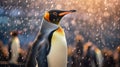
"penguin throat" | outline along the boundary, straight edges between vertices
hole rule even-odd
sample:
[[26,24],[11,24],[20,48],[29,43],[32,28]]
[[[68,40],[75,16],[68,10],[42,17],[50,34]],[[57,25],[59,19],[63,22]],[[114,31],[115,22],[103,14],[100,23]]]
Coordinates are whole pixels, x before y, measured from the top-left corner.
[[54,22],[54,24],[59,25],[59,22]]

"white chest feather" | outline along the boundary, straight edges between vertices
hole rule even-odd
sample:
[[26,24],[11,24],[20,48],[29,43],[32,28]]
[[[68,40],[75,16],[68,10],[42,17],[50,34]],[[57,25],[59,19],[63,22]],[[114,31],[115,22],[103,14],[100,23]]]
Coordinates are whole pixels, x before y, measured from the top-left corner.
[[64,32],[60,27],[60,31],[59,28],[57,32],[56,30],[53,34],[51,41],[51,48],[48,56],[47,57],[48,63],[48,67],[67,67],[67,45],[65,36]]

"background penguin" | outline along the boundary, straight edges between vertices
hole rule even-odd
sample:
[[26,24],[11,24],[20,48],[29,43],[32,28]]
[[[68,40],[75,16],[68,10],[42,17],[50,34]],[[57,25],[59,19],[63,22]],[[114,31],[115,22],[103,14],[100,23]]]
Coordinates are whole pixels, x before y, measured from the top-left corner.
[[59,23],[63,16],[70,13],[75,12],[75,10],[66,11],[58,10],[51,10],[47,12],[45,12],[44,17],[45,21],[44,19],[43,23],[40,33],[39,32],[34,42],[33,41],[33,45],[29,54],[29,56],[27,62],[27,67],[35,67],[37,63],[38,65],[38,67],[67,67],[67,44],[64,31],[60,25],[59,24]]
[[13,31],[9,34],[11,35],[11,40],[9,46],[9,51],[10,61],[8,62],[15,64],[16,64],[19,56],[20,42],[18,36],[18,32],[17,31]]
[[94,45],[90,42],[86,43],[83,47],[83,51],[84,55],[83,53],[84,59],[84,64],[85,66],[83,67],[102,67],[103,65],[103,56],[101,51],[98,47]]

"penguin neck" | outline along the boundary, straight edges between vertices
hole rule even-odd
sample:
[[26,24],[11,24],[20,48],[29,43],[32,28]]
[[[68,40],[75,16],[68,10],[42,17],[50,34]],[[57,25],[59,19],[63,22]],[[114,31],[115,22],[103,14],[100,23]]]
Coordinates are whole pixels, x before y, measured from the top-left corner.
[[12,39],[14,41],[19,40],[18,36],[13,36]]
[[43,34],[49,33],[50,32],[56,29],[61,25],[57,24],[59,25],[51,23],[46,21],[47,20],[44,20],[42,25],[41,32]]
[[14,36],[11,38],[15,39],[19,37],[18,36]]

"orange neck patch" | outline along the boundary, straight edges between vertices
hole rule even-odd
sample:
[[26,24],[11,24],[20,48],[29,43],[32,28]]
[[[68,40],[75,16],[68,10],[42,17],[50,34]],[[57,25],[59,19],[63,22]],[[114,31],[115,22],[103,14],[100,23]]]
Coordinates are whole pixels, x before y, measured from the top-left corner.
[[57,31],[59,33],[63,35],[64,35],[64,31],[60,26]]

